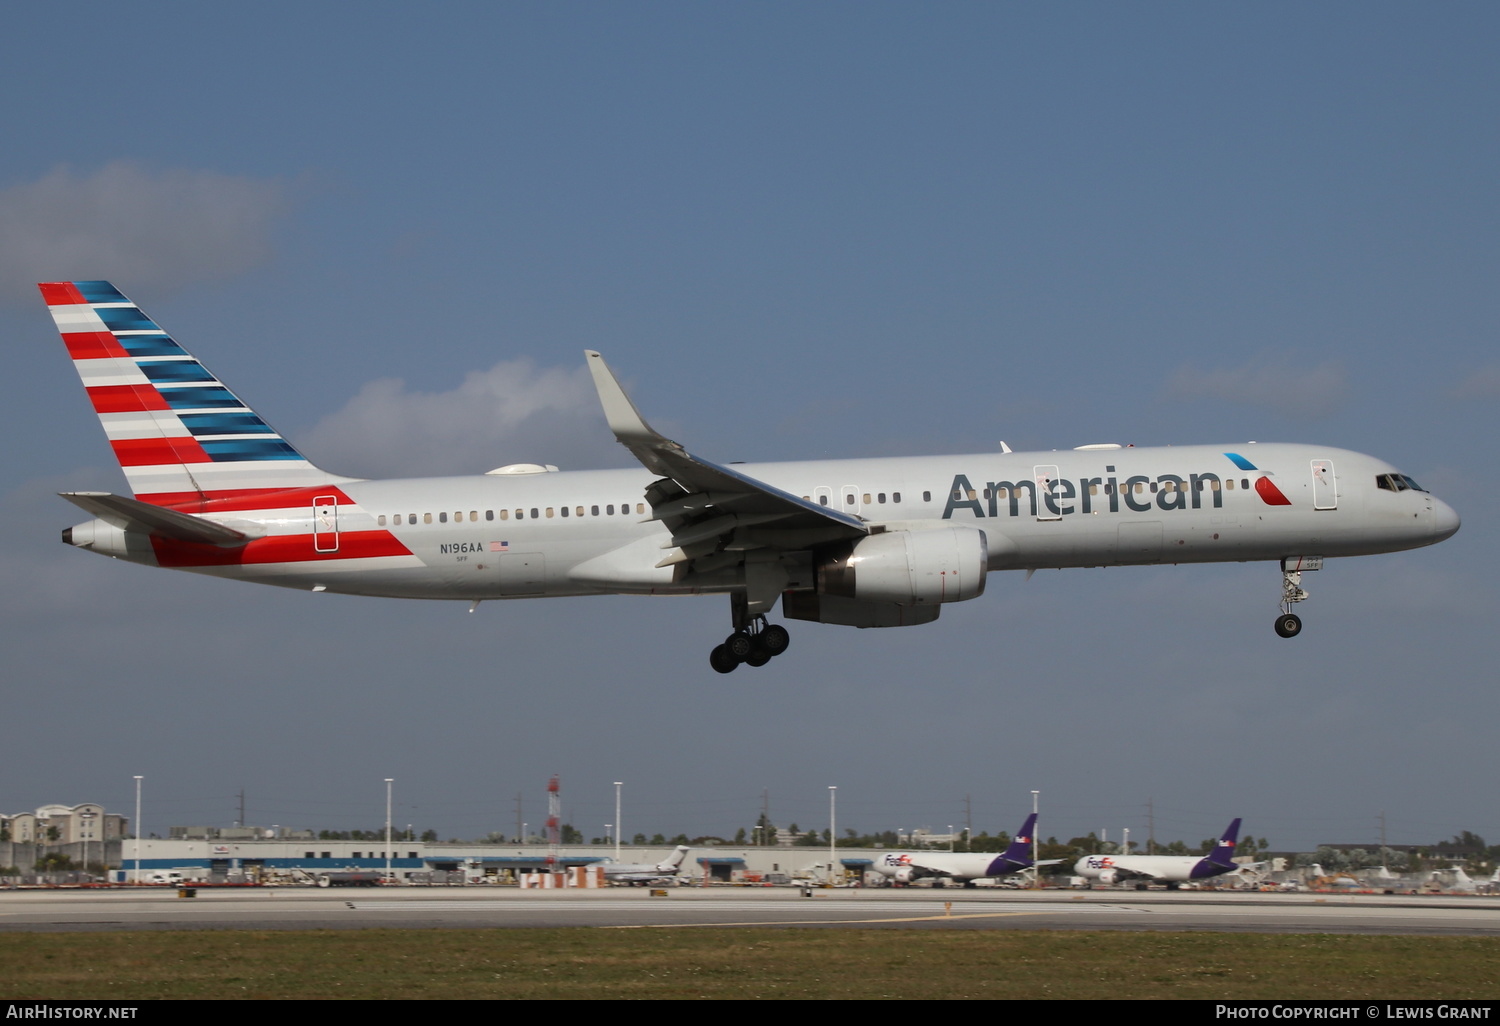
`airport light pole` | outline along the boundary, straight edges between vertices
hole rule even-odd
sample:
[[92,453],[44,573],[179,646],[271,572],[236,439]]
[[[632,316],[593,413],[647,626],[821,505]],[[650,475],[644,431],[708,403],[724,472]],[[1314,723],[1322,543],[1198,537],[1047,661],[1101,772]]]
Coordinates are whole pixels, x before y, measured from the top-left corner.
[[829,880],[830,887],[834,884],[834,880],[836,856],[836,794],[837,788],[834,784],[828,787],[830,800],[830,847]]
[[618,862],[621,854],[620,846],[621,820],[621,789],[623,785],[621,781],[615,781],[615,820],[614,824],[615,858]]
[[139,886],[140,860],[141,818],[141,794],[143,775],[134,775],[136,795],[135,812],[135,864],[134,883]]
[[385,882],[390,883],[392,879],[391,855],[392,835],[392,792],[393,778],[385,778],[386,790],[385,858]]
[[[1040,889],[1040,870],[1036,865],[1038,853],[1036,822],[1034,820],[1032,828],[1032,868],[1035,888]],[[1032,790],[1033,802],[1033,815],[1037,814],[1039,805],[1039,790]]]

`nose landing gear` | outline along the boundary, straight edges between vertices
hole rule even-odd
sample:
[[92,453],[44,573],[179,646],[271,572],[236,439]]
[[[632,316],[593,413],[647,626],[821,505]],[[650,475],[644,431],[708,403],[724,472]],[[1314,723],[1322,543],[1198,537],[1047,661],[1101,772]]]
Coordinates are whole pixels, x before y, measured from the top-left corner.
[[757,616],[746,627],[731,634],[724,643],[714,648],[710,655],[710,664],[715,671],[728,674],[742,663],[755,667],[763,666],[774,657],[786,651],[790,642],[789,632],[780,625],[768,624],[763,616]]
[[1301,586],[1301,578],[1303,570],[1319,570],[1323,560],[1319,557],[1295,557],[1281,560],[1282,588],[1281,611],[1274,624],[1275,631],[1282,638],[1292,638],[1301,633],[1302,620],[1291,611],[1293,604],[1304,601],[1310,596]]

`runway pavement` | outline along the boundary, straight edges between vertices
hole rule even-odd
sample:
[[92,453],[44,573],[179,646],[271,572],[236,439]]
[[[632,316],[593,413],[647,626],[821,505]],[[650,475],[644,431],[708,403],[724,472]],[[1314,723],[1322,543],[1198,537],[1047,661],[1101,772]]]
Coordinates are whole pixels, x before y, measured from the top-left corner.
[[508,928],[521,927],[676,928],[740,926],[953,929],[1062,929],[1466,935],[1500,935],[1500,897],[1288,894],[1225,892],[1048,891],[816,890],[807,898],[797,889],[674,888],[658,898],[645,889],[544,892],[495,887],[413,888],[200,888],[196,898],[179,898],[174,888],[0,891],[0,931],[93,931],[195,929]]

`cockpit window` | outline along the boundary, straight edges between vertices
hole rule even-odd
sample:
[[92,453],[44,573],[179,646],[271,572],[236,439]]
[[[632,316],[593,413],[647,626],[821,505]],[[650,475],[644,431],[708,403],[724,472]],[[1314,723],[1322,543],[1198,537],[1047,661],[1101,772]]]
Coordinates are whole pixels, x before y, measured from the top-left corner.
[[1376,477],[1378,488],[1395,492],[1407,490],[1426,491],[1410,477],[1402,474],[1383,474]]

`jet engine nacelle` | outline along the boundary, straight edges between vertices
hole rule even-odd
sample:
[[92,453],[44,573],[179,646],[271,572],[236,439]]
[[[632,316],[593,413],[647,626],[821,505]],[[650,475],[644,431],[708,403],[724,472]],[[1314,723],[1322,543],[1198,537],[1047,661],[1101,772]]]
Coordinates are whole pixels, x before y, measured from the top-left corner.
[[906,606],[973,600],[984,592],[988,560],[988,547],[985,533],[975,528],[957,526],[930,530],[896,531],[874,534],[836,548],[817,566],[817,592],[867,602],[884,601]]
[[1106,869],[1099,872],[1097,879],[1099,883],[1106,885],[1111,885],[1115,883],[1118,875],[1116,870],[1112,869]]
[[893,878],[896,883],[905,885],[910,883],[920,875],[914,867],[907,866],[900,869],[895,873]]

